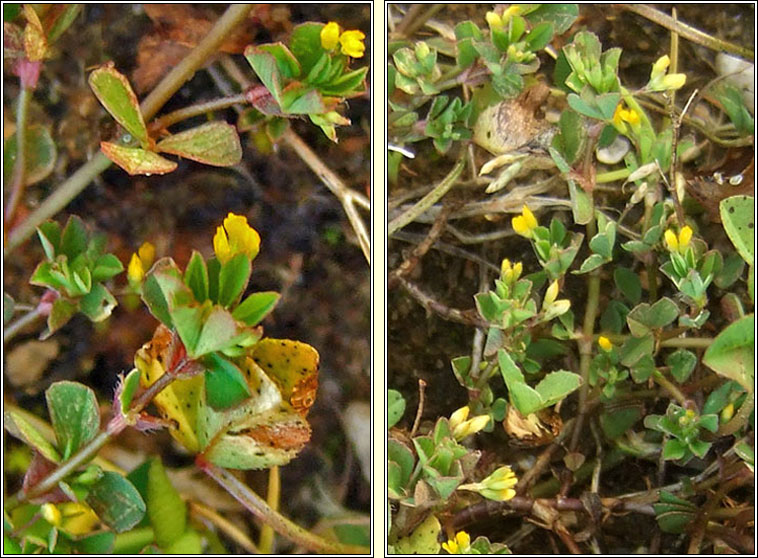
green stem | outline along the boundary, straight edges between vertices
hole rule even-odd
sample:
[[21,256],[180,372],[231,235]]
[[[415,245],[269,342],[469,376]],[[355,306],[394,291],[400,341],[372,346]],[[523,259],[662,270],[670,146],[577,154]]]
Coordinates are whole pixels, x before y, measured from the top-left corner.
[[31,95],[30,89],[22,87],[19,94],[17,111],[16,126],[16,139],[17,143],[16,156],[11,183],[11,194],[6,208],[5,217],[6,226],[10,226],[14,215],[23,194],[25,187],[26,147],[27,118],[29,102]]
[[641,4],[621,4],[620,7],[638,14],[678,34],[684,38],[718,52],[723,51],[731,52],[750,60],[754,60],[754,51],[711,36],[695,28],[681,22],[647,5]]
[[[140,108],[145,120],[152,118],[165,103],[205,62],[217,49],[235,26],[244,20],[251,8],[250,4],[231,5],[217,21],[209,33],[158,85],[141,104]],[[4,253],[5,257],[32,235],[38,225],[50,218],[63,208],[75,197],[98,175],[110,166],[112,162],[99,151],[93,158],[84,165],[62,184],[30,215],[9,235]]]
[[602,173],[596,175],[596,183],[608,183],[627,178],[631,174],[631,170],[627,168],[622,168],[624,169],[619,169]]
[[683,393],[671,382],[657,369],[653,373],[653,380],[657,383],[672,395],[680,404],[680,405],[684,406],[687,400]]
[[12,339],[16,335],[24,328],[39,319],[43,317],[37,308],[34,309],[25,314],[4,328],[3,335],[3,342],[6,343]]
[[212,478],[247,509],[279,533],[297,544],[314,551],[332,554],[366,554],[371,549],[361,546],[344,544],[324,539],[306,530],[275,511],[261,498],[247,486],[236,478],[231,472],[206,461],[199,455],[196,463],[206,474]]
[[232,96],[224,97],[193,105],[174,111],[158,118],[152,122],[149,126],[151,130],[162,130],[178,122],[200,115],[232,107],[237,104],[243,104],[247,103],[244,93]]
[[392,236],[396,232],[415,220],[419,216],[429,209],[450,190],[457,180],[464,168],[466,159],[464,151],[453,168],[445,178],[426,195],[409,209],[391,221],[388,226],[388,236]]

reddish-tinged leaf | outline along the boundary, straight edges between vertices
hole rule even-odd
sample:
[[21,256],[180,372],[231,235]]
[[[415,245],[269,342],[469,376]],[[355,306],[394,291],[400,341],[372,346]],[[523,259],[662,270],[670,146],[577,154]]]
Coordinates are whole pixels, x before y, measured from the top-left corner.
[[197,161],[205,164],[217,166],[231,166],[240,162],[242,153],[238,135],[234,127],[225,122],[216,121],[208,123],[168,137],[158,143],[157,147],[160,151],[173,154]]
[[135,138],[139,141],[142,147],[148,147],[148,133],[139,106],[139,102],[126,77],[114,69],[113,63],[108,63],[93,71],[89,77],[89,84],[99,101],[121,126]]
[[107,142],[101,142],[101,149],[108,158],[131,175],[141,175],[164,174],[174,171],[177,167],[177,163],[164,158],[156,153],[139,148],[130,148]]

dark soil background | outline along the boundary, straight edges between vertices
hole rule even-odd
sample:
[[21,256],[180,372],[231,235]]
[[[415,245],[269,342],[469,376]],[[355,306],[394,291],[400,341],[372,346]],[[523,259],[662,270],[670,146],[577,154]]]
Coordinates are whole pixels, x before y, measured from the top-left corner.
[[[283,294],[279,306],[264,322],[266,336],[303,340],[317,348],[322,358],[317,400],[308,418],[313,428],[313,439],[291,464],[282,468],[282,510],[305,528],[341,509],[368,514],[371,488],[345,433],[344,411],[351,402],[370,402],[370,291],[369,268],[338,200],[331,194],[293,151],[283,148],[265,153],[258,151],[249,135],[242,134],[243,160],[239,167],[223,169],[180,160],[178,170],[165,176],[131,177],[113,165],[54,218],[64,224],[69,214],[79,214],[92,229],[109,235],[108,247],[125,265],[144,240],[155,244],[158,257],[171,256],[184,268],[193,248],[210,256],[214,231],[229,211],[244,215],[263,238],[248,291],[274,290]],[[31,105],[32,120],[51,125],[59,156],[55,170],[46,180],[27,189],[19,221],[98,149],[99,142],[113,133],[113,121],[97,102],[86,84],[87,73],[95,66],[112,59],[117,69],[131,78],[137,66],[138,46],[142,37],[160,30],[139,5],[130,4],[86,5],[71,28],[57,41],[55,57],[46,61]],[[151,337],[157,322],[142,305],[129,308],[121,302],[108,321],[94,325],[79,315],[53,336],[60,348],[37,379],[5,378],[4,400],[46,418],[43,392],[53,381],[75,380],[95,388],[107,419],[117,375],[132,369],[134,352]],[[370,195],[370,100],[368,95],[348,101],[346,113],[353,125],[338,129],[339,144],[333,144],[310,121],[292,121],[293,128],[350,187]],[[370,6],[314,5],[261,5],[253,10],[250,43],[286,41],[293,26],[304,21],[338,21],[342,27],[366,32],[367,52],[362,64],[371,59]],[[192,457],[182,454],[165,431],[148,435],[126,432],[102,452],[128,470],[148,456],[161,455],[168,467],[192,466]],[[36,304],[43,291],[27,282],[43,253],[36,236],[5,260],[4,289],[18,302]],[[162,113],[223,96],[208,72],[201,70],[162,108]],[[14,121],[13,106],[18,93],[18,79],[6,73],[3,103],[5,127]],[[265,493],[266,472],[249,472],[243,476],[259,493]],[[6,354],[39,335],[41,323],[7,345]],[[9,494],[20,488],[20,471],[10,471],[3,488]],[[231,57],[251,81],[255,74],[241,55]],[[197,8],[210,19],[223,12],[224,4]],[[245,513],[234,518],[253,534],[257,528]],[[213,115],[235,124],[237,112],[230,110]],[[16,441],[6,436],[6,451],[17,447]]]
[[[469,402],[466,392],[453,375],[450,359],[471,353],[475,327],[447,320],[421,306],[401,285],[387,294],[388,321],[387,386],[400,391],[407,402],[406,412],[398,427],[409,431],[419,403],[419,380],[426,382],[421,429]],[[502,258],[523,262],[524,274],[540,268],[530,245],[518,236],[464,246],[450,233],[443,233],[435,246],[425,254],[407,279],[445,307],[475,312],[474,294],[491,288]],[[670,49],[670,32],[642,17],[610,5],[580,4],[578,20],[566,34],[552,42],[557,47],[582,28],[597,34],[604,49],[622,47],[619,73],[622,83],[632,89],[643,86],[649,79],[651,65]],[[654,4],[655,8],[669,15],[675,6],[680,20],[714,36],[753,49],[755,34],[755,8],[754,4]],[[408,195],[415,190],[426,193],[449,172],[460,152],[455,147],[444,157],[435,151],[430,140],[409,145],[415,152],[415,159],[403,159],[397,184],[388,186],[389,203],[406,196],[406,204],[414,202],[424,194]],[[633,515],[603,524],[602,548],[613,553],[631,553],[650,544],[651,533],[658,528],[653,517]],[[714,64],[716,53],[680,37],[679,71],[687,74],[687,85],[676,97],[680,108],[695,88],[701,88],[715,77]],[[603,474],[604,490],[613,495],[647,489],[646,482],[655,478],[656,463],[628,460],[623,467]],[[493,432],[472,443],[499,463],[516,463],[515,469],[528,469],[541,448],[524,451],[512,449],[500,424]],[[470,19],[486,31],[485,13],[493,9],[491,4],[445,5],[431,17],[452,29],[457,23]],[[504,518],[495,513],[487,520],[466,527],[473,541],[477,535],[488,535],[492,541],[503,541],[524,524],[521,517]],[[429,224],[411,223],[402,232],[418,237],[414,242],[390,238],[388,245],[388,271],[396,270],[429,231]],[[539,528],[511,548],[515,553],[549,554],[566,552],[558,539]],[[512,215],[503,213],[453,221],[455,227],[472,235],[508,229]],[[455,187],[442,199],[460,210],[468,203],[488,200],[483,186]],[[583,308],[587,283],[583,276],[568,275],[561,296],[572,299],[572,308]],[[686,552],[686,541],[671,535],[664,535],[660,549],[666,553]],[[723,156],[723,150],[714,149],[684,170],[690,174]],[[711,244],[726,239],[720,225],[710,225],[703,219],[703,233]],[[553,60],[542,53],[539,71],[552,86]],[[493,156],[475,146],[476,169]],[[437,34],[424,26],[409,38],[417,41]],[[555,368],[578,369],[578,359],[557,361]],[[576,410],[576,405],[568,401],[561,414],[568,419]],[[589,254],[585,245],[574,263],[574,268]],[[549,222],[550,214],[540,215],[540,224]],[[567,198],[565,190],[550,195]],[[604,199],[600,202],[605,208],[613,204]],[[428,105],[418,110],[422,119]],[[559,458],[554,463],[559,470],[563,465]],[[481,278],[485,271],[489,274],[483,284]],[[458,95],[458,88],[445,93]],[[745,494],[746,501],[753,501],[752,495]],[[570,225],[571,215],[562,220]],[[403,13],[411,4],[403,4]],[[665,405],[655,412],[665,412]]]

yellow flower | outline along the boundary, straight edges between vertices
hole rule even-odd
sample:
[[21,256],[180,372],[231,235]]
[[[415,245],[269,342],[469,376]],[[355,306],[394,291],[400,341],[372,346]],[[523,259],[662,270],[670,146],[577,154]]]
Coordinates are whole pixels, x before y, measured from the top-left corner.
[[667,54],[662,56],[653,64],[650,79],[647,88],[652,91],[658,91],[673,90],[681,88],[686,82],[686,75],[682,73],[666,74],[668,68],[670,64],[670,60]]
[[468,420],[470,410],[467,405],[455,411],[451,416],[449,420],[449,424],[454,438],[459,441],[478,432],[487,426],[489,419],[489,415],[480,415]]
[[664,234],[664,240],[669,251],[684,254],[689,246],[693,233],[692,229],[688,226],[684,226],[677,236],[672,229],[667,229]]
[[506,257],[501,263],[501,278],[505,283],[510,285],[516,282],[522,274],[523,266],[521,262],[512,265],[510,261]]
[[340,26],[335,22],[328,22],[322,29],[320,33],[321,46],[326,50],[333,50],[338,44],[340,33]]
[[341,52],[346,55],[355,58],[359,58],[363,57],[365,50],[365,45],[363,41],[366,35],[361,31],[357,30],[350,30],[342,32],[340,26],[335,22],[330,22],[322,28],[320,34],[321,46],[326,50],[331,51],[335,49],[339,43],[341,47]]
[[127,276],[130,283],[140,283],[143,279],[148,269],[151,267],[155,257],[155,247],[149,242],[144,242],[140,247],[136,253],[132,254],[127,271]]
[[219,262],[223,265],[239,253],[245,253],[252,261],[259,252],[260,244],[260,237],[256,230],[248,225],[247,218],[230,212],[224,220],[223,225],[218,227],[213,239],[214,251]]
[[623,122],[627,122],[635,128],[640,122],[640,115],[635,109],[625,109],[623,103],[619,103],[613,115],[613,124],[620,130],[625,129]]
[[505,25],[501,16],[495,12],[490,11],[486,13],[485,18],[490,28],[501,28]]
[[512,499],[516,493],[514,489],[519,480],[509,466],[504,466],[499,468],[486,478],[478,483],[467,484],[459,486],[458,489],[473,491],[488,499],[498,501],[506,501]]
[[559,290],[558,280],[556,280],[551,283],[546,292],[543,301],[543,310],[548,308],[553,305],[557,297]]
[[339,38],[339,41],[341,45],[341,52],[346,55],[355,58],[359,58],[363,57],[365,50],[365,45],[363,41],[365,38],[365,34],[358,30],[348,30],[341,34]]
[[42,516],[47,522],[56,527],[60,526],[61,522],[61,512],[54,504],[50,503],[46,503],[41,506],[40,511]]
[[471,541],[469,534],[464,531],[459,531],[455,536],[455,537],[442,544],[442,548],[450,554],[463,554],[469,550]]
[[63,518],[60,529],[72,535],[77,536],[87,534],[93,531],[100,521],[98,517],[88,505],[77,502],[66,502],[59,505]]
[[613,346],[612,342],[606,337],[601,335],[598,339],[598,344],[604,351],[609,352],[612,350]]
[[538,226],[538,222],[536,218],[529,208],[525,204],[520,215],[512,219],[512,227],[516,233],[527,238],[532,238],[534,229]]

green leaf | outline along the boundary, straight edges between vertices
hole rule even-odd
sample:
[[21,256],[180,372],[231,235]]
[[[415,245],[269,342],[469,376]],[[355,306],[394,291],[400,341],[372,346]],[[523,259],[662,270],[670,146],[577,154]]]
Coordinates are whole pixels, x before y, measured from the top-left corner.
[[615,283],[617,288],[630,303],[636,304],[640,301],[642,292],[641,282],[639,276],[628,268],[616,266],[613,273]]
[[244,252],[236,255],[222,266],[219,275],[219,286],[218,303],[222,306],[227,307],[234,303],[243,292],[248,282],[251,272],[251,262],[249,257]]
[[155,541],[161,548],[166,548],[179,539],[185,532],[187,525],[187,506],[171,483],[167,475],[160,459],[152,459],[149,466],[146,499],[147,513],[155,534]]
[[561,34],[569,29],[578,16],[578,4],[541,4],[534,10],[525,14],[525,17],[533,26],[543,22],[550,22],[555,28],[555,33]]
[[574,93],[570,93],[567,98],[569,106],[578,113],[597,120],[604,120],[604,114],[594,105],[589,103],[576,94]]
[[65,325],[76,313],[78,309],[78,305],[62,297],[55,300],[53,304],[52,309],[47,321],[48,329],[49,331],[43,336],[46,338],[53,333]]
[[204,317],[209,313],[209,308],[210,302],[200,305],[193,305],[179,306],[171,308],[170,313],[175,328],[190,357],[195,359],[203,353],[197,353],[197,346],[202,329]]
[[[28,186],[39,182],[48,177],[54,168],[57,156],[57,150],[49,129],[41,125],[32,125],[27,127],[25,139],[25,161],[24,184]],[[11,182],[18,154],[17,143],[17,135],[13,134],[5,141],[3,157],[3,178],[7,184]]]
[[149,144],[147,129],[139,107],[139,103],[127,78],[116,70],[111,62],[93,71],[88,78],[89,84],[99,101],[121,126],[130,134],[139,141],[142,147],[147,148]]
[[109,253],[101,256],[97,259],[92,270],[92,280],[96,282],[104,281],[109,279],[123,271],[123,265],[115,255]]
[[441,526],[439,520],[432,514],[426,519],[407,536],[399,538],[394,545],[395,554],[438,554],[442,545],[437,541],[441,531]]
[[235,127],[225,122],[215,121],[169,136],[157,143],[158,151],[169,153],[209,165],[225,167],[236,165],[240,162],[242,155],[241,145]]
[[681,499],[666,491],[661,491],[660,496],[660,503],[652,504],[656,515],[656,519],[662,531],[669,533],[679,534],[684,532],[686,527],[694,520],[698,510],[696,506],[686,500]]
[[54,43],[73,22],[81,11],[82,5],[80,4],[72,4],[68,5],[60,6],[61,11],[58,13],[53,21],[49,23],[46,22],[46,27],[49,25],[46,35],[48,43]]
[[320,33],[324,26],[322,23],[308,22],[296,26],[292,31],[289,42],[292,53],[299,62],[302,68],[302,73],[307,75],[318,61],[326,52],[321,44]]
[[82,297],[79,303],[79,309],[84,314],[93,322],[99,322],[108,318],[117,304],[115,297],[101,284],[98,283],[93,286],[89,293]]
[[388,428],[391,428],[397,424],[402,417],[405,411],[406,403],[401,393],[393,389],[389,389],[387,393],[387,416]]
[[554,25],[550,22],[546,22],[536,25],[524,39],[529,50],[535,52],[544,48],[549,43],[553,36],[553,31]]
[[738,195],[726,198],[721,201],[719,205],[720,216],[725,230],[738,252],[749,266],[754,266],[755,228],[754,221],[755,201],[753,196]]
[[706,351],[703,357],[703,363],[719,374],[738,383],[750,393],[753,393],[754,375],[754,339],[755,331],[754,314],[750,314],[738,320],[730,325],[720,333]]
[[594,206],[592,196],[576,185],[572,178],[567,181],[572,208],[573,219],[576,224],[587,224],[594,218]]
[[639,304],[633,308],[626,318],[632,335],[639,337],[646,335],[650,330],[662,328],[671,323],[678,317],[679,311],[677,306],[670,298],[664,297],[657,301],[652,305],[645,303]]
[[12,435],[30,446],[37,451],[48,460],[58,464],[61,460],[60,455],[54,446],[25,419],[21,413],[14,411],[6,411],[4,415],[4,428]]
[[126,147],[114,143],[106,142],[101,142],[100,146],[102,151],[109,159],[131,175],[151,175],[155,174],[160,175],[172,172],[176,169],[177,163],[169,160],[161,156],[154,152],[139,148]]
[[192,555],[203,554],[203,549],[202,540],[199,534],[193,529],[189,529],[169,546],[165,550],[167,554]]
[[162,323],[170,328],[173,327],[173,321],[169,312],[168,304],[164,295],[161,287],[154,274],[148,274],[143,283],[141,297],[151,314]]
[[37,228],[37,232],[48,260],[52,261],[60,249],[61,235],[61,227],[56,221],[46,221]]
[[99,555],[109,555],[113,553],[115,534],[112,532],[102,532],[82,537],[75,544],[76,548],[80,554]]
[[61,253],[65,254],[70,262],[86,250],[88,237],[84,222],[78,216],[72,215],[69,219],[65,228],[62,234],[60,249]]
[[697,364],[697,356],[692,352],[685,349],[679,349],[669,355],[666,359],[666,365],[670,367],[672,376],[673,376],[679,384],[683,383],[687,380]]
[[642,357],[652,354],[655,344],[655,340],[651,333],[641,337],[628,337],[620,349],[619,357],[622,365],[630,367],[635,365]]
[[61,381],[53,384],[46,390],[45,394],[53,428],[55,432],[58,446],[63,452],[63,459],[67,460],[79,449],[93,439],[98,433],[100,425],[99,408],[94,391],[88,387],[79,383],[67,381]]
[[221,351],[233,345],[239,333],[237,323],[229,312],[219,307],[214,307],[211,311],[204,324],[196,346],[191,356],[195,358],[205,354],[217,351]]
[[249,326],[256,326],[274,309],[280,298],[281,294],[271,291],[265,291],[251,294],[233,310],[232,315],[235,319],[243,322]]
[[127,531],[139,523],[146,511],[146,505],[139,493],[129,481],[117,473],[105,471],[100,479],[90,487],[86,500],[101,520],[116,532],[121,533]]
[[569,394],[579,388],[582,382],[581,377],[577,374],[563,370],[559,370],[547,374],[534,388],[541,398],[545,407],[553,405],[562,400]]
[[214,352],[204,357],[203,362],[206,366],[205,377],[205,384],[207,403],[215,410],[223,410],[237,405],[252,395],[244,373],[235,365]]
[[3,295],[3,325],[6,325],[12,318],[15,312],[15,300],[9,294],[4,292]]
[[610,439],[615,439],[620,437],[642,416],[642,408],[635,406],[630,407],[612,407],[608,408],[601,414],[600,419],[601,426],[606,436]]
[[121,408],[121,413],[126,414],[129,410],[133,398],[139,386],[140,371],[134,367],[123,380],[123,387],[119,397]]
[[199,252],[193,250],[192,255],[184,273],[184,283],[192,290],[195,300],[199,302],[203,302],[208,299],[208,271],[205,261]]

